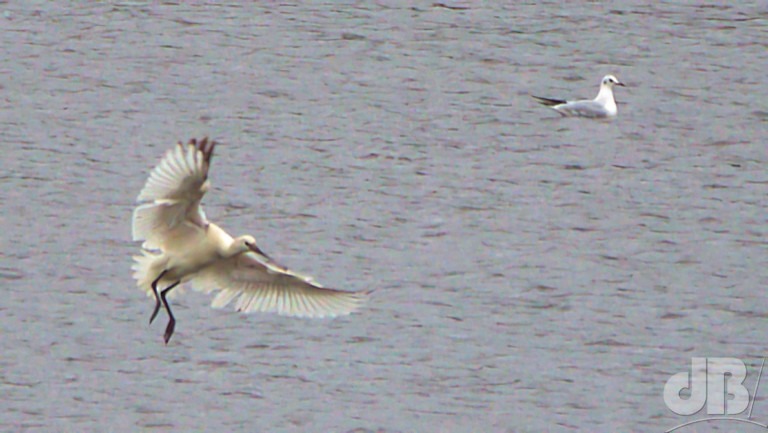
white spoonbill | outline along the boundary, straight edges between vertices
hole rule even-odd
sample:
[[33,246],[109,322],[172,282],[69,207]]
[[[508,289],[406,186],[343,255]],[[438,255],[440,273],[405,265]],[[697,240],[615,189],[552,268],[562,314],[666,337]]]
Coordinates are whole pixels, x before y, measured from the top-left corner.
[[614,84],[615,86],[626,86],[613,75],[607,75],[602,79],[599,92],[595,99],[591,100],[584,100],[570,101],[546,98],[530,95],[542,104],[551,107],[565,117],[572,117],[605,118],[617,116],[617,106],[614,98],[613,89]]
[[200,205],[201,200],[210,187],[208,172],[216,143],[205,138],[201,140],[191,139],[187,145],[180,143],[169,151],[153,171],[138,197],[140,204],[133,213],[132,229],[134,241],[143,240],[142,255],[136,256],[133,268],[137,285],[156,300],[150,323],[155,319],[162,303],[169,317],[164,337],[166,345],[174,332],[175,320],[166,297],[179,284],[191,281],[194,288],[206,292],[221,290],[212,301],[212,307],[223,307],[235,300],[235,309],[244,312],[275,312],[281,315],[318,318],[347,315],[362,305],[370,292],[350,292],[324,288],[308,277],[294,272],[275,262],[257,246],[254,238],[249,235],[233,238],[217,225],[208,221]]

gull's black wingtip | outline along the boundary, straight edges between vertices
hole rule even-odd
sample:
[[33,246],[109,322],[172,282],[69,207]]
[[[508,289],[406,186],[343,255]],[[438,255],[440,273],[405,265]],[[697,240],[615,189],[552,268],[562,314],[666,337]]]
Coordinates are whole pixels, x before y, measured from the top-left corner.
[[541,97],[533,95],[530,95],[538,102],[543,105],[552,107],[558,105],[566,103],[566,101],[564,100],[554,99]]

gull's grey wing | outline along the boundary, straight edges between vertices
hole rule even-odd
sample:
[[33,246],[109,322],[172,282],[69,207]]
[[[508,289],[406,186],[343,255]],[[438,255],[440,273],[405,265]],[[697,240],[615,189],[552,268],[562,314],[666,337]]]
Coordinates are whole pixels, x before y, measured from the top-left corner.
[[589,100],[585,100],[581,101],[577,101],[569,102],[551,107],[564,116],[584,117],[591,118],[602,118],[611,116],[606,108],[601,104],[595,101]]

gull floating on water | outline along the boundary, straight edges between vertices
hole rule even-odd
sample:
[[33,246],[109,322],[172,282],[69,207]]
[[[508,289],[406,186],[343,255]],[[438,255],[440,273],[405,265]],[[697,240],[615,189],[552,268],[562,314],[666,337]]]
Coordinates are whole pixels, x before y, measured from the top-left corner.
[[208,221],[200,205],[201,200],[210,187],[208,172],[216,143],[205,138],[201,140],[191,139],[187,145],[180,143],[169,151],[153,171],[138,197],[140,204],[133,213],[132,229],[134,241],[144,241],[141,256],[135,256],[133,270],[137,285],[156,300],[150,323],[155,319],[162,303],[170,319],[163,337],[167,345],[174,331],[175,321],[166,297],[178,284],[191,281],[194,288],[206,292],[221,290],[212,301],[212,307],[223,307],[235,300],[235,309],[244,312],[260,311],[298,317],[332,317],[349,314],[363,304],[370,292],[346,292],[322,287],[310,277],[296,273],[277,263],[263,252],[250,234],[233,238],[217,225]]
[[593,100],[586,100],[570,101],[546,98],[531,95],[542,104],[550,107],[557,111],[562,115],[568,117],[572,116],[577,117],[602,118],[613,117],[617,115],[617,107],[613,93],[613,86],[626,86],[613,75],[606,75],[601,82],[599,93]]

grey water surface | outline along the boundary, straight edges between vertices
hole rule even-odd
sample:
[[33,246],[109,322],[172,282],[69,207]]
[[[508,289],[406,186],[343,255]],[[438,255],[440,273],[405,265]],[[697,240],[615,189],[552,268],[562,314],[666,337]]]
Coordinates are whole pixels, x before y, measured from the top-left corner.
[[[746,361],[750,391],[768,344],[768,103],[768,8],[765,3],[703,6],[684,1],[656,2],[330,2],[210,4],[126,2],[100,3],[0,2],[0,206],[0,415],[1,432],[659,432],[698,418],[676,415],[663,403],[664,384],[673,374],[691,369],[691,357],[731,357]],[[135,199],[150,170],[176,141],[207,135],[221,142],[211,172],[213,189],[204,202],[208,216],[235,235],[251,233],[272,257],[328,286],[351,290],[376,289],[367,307],[349,318],[312,321],[208,308],[211,297],[190,291],[174,301],[178,330],[167,347],[161,342],[166,316],[148,327],[153,301],[135,288],[129,266],[140,245],[130,241],[130,219]],[[616,89],[620,112],[613,122],[563,118],[528,95],[590,99],[608,72],[630,86]],[[701,423],[677,431],[765,431],[752,424]],[[768,424],[768,382],[755,402],[752,420]]]

